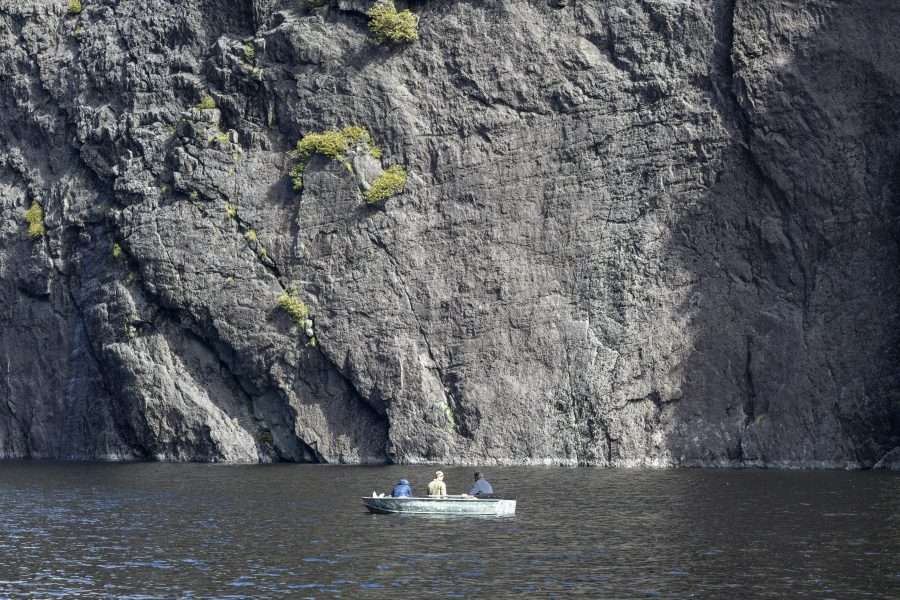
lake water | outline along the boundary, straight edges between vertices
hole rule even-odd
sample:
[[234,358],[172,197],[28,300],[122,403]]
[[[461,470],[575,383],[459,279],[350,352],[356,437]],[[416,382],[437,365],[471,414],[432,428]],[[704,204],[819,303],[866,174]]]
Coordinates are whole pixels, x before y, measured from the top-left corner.
[[[484,470],[499,494],[518,498],[517,515],[505,518],[436,518],[366,514],[359,497],[387,489],[399,476],[410,479],[420,494],[431,477],[431,467],[353,467],[302,465],[244,466],[145,464],[73,464],[0,462],[0,597],[157,598],[417,598],[429,597],[490,598],[900,598],[900,474],[869,472],[826,472],[707,470],[652,471],[549,468],[493,468]],[[467,490],[473,469],[444,468],[450,494]]]

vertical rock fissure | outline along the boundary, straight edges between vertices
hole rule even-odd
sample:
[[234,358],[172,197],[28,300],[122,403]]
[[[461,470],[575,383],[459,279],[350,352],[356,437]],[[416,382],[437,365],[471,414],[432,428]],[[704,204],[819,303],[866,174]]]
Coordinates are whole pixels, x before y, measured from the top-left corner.
[[746,393],[743,409],[744,415],[744,428],[748,427],[753,422],[756,417],[756,392],[753,375],[752,366],[752,340],[751,336],[746,336],[746,359],[744,373]]
[[811,230],[804,222],[804,212],[795,210],[789,195],[772,177],[760,163],[753,150],[753,128],[752,119],[743,108],[739,98],[734,60],[735,46],[735,24],[738,0],[726,0],[716,19],[716,45],[713,75],[711,79],[717,106],[725,125],[739,141],[739,154],[744,160],[756,180],[771,193],[780,211],[784,234],[788,242],[793,260],[801,276],[800,288],[802,293],[801,306],[805,330],[809,315],[812,282],[807,261],[802,248],[790,226],[794,221],[805,233]]

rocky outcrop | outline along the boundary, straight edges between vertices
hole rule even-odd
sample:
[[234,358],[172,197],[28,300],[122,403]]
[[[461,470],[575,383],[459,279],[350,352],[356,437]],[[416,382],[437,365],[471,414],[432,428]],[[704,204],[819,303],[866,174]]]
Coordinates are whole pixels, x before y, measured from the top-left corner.
[[[900,255],[900,48],[893,42],[900,9],[891,0],[677,1],[673,0],[409,2],[420,18],[419,41],[405,45],[375,44],[367,29],[367,2],[84,0],[80,14],[69,14],[63,1],[26,0],[0,4],[0,455],[100,459],[653,465],[871,466],[900,443]],[[348,164],[313,156],[299,192],[290,186],[291,150],[302,134],[354,125],[368,128],[384,155]],[[374,206],[361,193],[389,164],[403,165],[409,174],[405,192]],[[277,298],[290,289],[311,308],[312,337],[277,305]],[[45,236],[29,239],[23,212],[36,201],[44,208]]]

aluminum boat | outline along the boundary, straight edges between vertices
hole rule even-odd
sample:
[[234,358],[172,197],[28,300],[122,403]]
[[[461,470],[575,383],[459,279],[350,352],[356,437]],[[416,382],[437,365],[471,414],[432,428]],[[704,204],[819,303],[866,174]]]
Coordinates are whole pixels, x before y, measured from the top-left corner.
[[482,499],[469,496],[415,497],[362,497],[363,503],[371,513],[386,514],[428,514],[451,515],[476,515],[507,516],[515,514],[516,506],[516,499]]

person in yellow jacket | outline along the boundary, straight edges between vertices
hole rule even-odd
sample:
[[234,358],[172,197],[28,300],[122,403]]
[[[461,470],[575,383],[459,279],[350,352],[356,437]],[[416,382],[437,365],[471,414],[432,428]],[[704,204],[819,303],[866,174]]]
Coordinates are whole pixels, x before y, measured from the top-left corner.
[[429,496],[447,496],[446,486],[443,480],[444,475],[442,471],[435,471],[435,479],[428,484],[428,490]]

